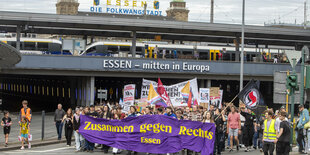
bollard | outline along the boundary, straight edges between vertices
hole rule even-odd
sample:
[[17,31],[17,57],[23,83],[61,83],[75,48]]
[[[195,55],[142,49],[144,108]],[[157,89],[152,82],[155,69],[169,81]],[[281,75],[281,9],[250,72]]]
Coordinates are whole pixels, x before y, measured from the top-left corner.
[[45,112],[43,109],[42,114],[42,129],[41,140],[44,140],[44,128],[45,116]]

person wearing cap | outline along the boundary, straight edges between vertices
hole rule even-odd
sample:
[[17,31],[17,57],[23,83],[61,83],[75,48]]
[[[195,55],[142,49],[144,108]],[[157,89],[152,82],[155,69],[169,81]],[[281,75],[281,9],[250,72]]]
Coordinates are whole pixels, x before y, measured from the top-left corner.
[[303,107],[305,106],[301,104],[300,106],[299,104],[299,108],[300,114],[299,121],[297,125],[298,130],[298,134],[297,141],[299,145],[299,153],[305,153],[304,147],[302,143],[304,140],[304,126],[309,120],[309,114],[308,110]]

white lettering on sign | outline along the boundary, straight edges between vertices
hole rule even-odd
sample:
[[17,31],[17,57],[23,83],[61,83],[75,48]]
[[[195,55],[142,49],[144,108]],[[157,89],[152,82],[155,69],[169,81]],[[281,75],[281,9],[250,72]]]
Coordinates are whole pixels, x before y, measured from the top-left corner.
[[168,64],[164,64],[157,62],[152,62],[152,61],[149,63],[143,63],[143,69],[148,69],[163,70],[168,70],[170,69],[170,65]]
[[207,65],[191,65],[186,62],[183,62],[183,70],[185,71],[189,70],[187,71],[197,71],[204,72],[207,71],[205,72],[209,71],[209,66]]
[[140,61],[134,62],[134,68],[132,65],[132,61],[130,60],[103,60],[103,68],[108,69],[137,69],[141,68],[144,70],[158,70],[165,71],[163,70],[172,71],[170,70],[179,71],[185,71],[204,72],[209,72],[210,68],[209,65],[190,64],[187,62],[172,62],[171,64],[167,63],[159,62],[161,61],[155,62],[153,61],[141,63],[139,64],[138,62]]
[[117,69],[119,68],[123,69],[128,68],[132,68],[132,62],[127,60],[104,60],[103,63],[103,68],[113,68]]

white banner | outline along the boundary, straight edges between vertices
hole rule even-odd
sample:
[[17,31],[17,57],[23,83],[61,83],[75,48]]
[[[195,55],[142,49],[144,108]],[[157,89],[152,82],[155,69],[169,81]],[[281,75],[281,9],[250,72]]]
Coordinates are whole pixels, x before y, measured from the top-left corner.
[[[219,90],[219,94],[216,96],[210,96],[210,100],[209,104],[212,103],[210,104],[214,105],[215,108],[217,108],[221,109],[222,108],[222,104],[223,90]],[[211,106],[207,106],[209,107]]]
[[125,85],[124,87],[123,102],[123,111],[125,112],[129,112],[130,108],[130,106],[134,105],[135,99],[135,84],[128,84],[130,85]]
[[209,103],[210,99],[210,89],[208,88],[200,88],[199,91],[199,103]]
[[[182,103],[183,99],[181,92],[181,91],[187,83],[189,81],[185,81],[174,85],[168,86],[164,86],[167,92],[172,104],[176,107],[179,106],[187,106],[187,103]],[[141,91],[141,99],[143,100],[147,100],[150,84],[152,83],[156,91],[157,89],[157,82],[149,80],[143,79]],[[190,87],[193,94],[193,98],[198,102],[198,97],[199,95],[198,90],[197,79],[195,78],[196,79],[189,80],[190,84]]]
[[143,79],[141,91],[141,99],[147,101],[149,89],[150,87],[151,82],[152,84],[153,85],[155,90],[157,90],[157,86],[158,86],[157,82],[150,80]]

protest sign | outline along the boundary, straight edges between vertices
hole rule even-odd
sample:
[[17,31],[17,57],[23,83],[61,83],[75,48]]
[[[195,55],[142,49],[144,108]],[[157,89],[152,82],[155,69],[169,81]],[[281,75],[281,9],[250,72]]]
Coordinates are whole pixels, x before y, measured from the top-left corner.
[[[182,82],[174,85],[166,86],[164,85],[166,92],[167,92],[171,102],[175,107],[182,106],[188,106],[186,105],[188,104],[183,102],[183,97],[181,91],[187,83],[188,82],[190,82],[190,88],[193,94],[193,99],[198,101],[198,97],[199,95],[198,90],[197,79],[196,78],[191,80]],[[154,87],[155,90],[157,90],[156,85],[157,87],[157,82],[149,80],[143,79],[141,91],[141,99],[147,100],[149,90],[151,82]]]
[[203,103],[209,103],[210,99],[210,89],[208,88],[200,88],[199,91],[199,100],[200,104]]
[[123,99],[124,97],[123,104],[123,110],[124,112],[128,112],[130,110],[130,106],[134,105],[135,99],[135,95],[134,97],[135,91],[135,84],[128,84],[130,85],[126,85],[124,86],[124,90]]
[[109,120],[81,115],[80,120],[81,124],[79,130],[83,137],[88,141],[94,143],[102,144],[121,149],[139,152],[146,152],[156,154],[176,153],[183,149],[188,149],[197,152],[201,152],[202,155],[211,155],[213,154],[215,138],[215,127],[214,123],[204,123],[196,121],[182,120],[178,120],[171,117],[160,115],[147,115],[136,117],[131,117],[121,120]]
[[214,105],[215,108],[219,108],[220,110],[222,108],[222,104],[223,90],[218,90],[218,93],[213,93],[214,96],[213,97],[210,92],[210,101],[209,103],[212,105]]

